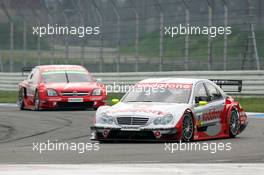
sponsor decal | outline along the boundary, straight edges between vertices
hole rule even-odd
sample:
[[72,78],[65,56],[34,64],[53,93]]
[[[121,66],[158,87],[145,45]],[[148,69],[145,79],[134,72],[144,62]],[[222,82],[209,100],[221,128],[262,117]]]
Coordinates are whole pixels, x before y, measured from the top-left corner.
[[216,111],[212,111],[205,113],[201,113],[201,112],[196,114],[197,116],[197,120],[196,124],[199,126],[203,125],[204,123],[204,122],[212,120],[220,119],[221,118],[221,114],[222,112],[217,110]]
[[221,113],[221,111],[211,111],[207,113],[204,113],[202,116],[202,120],[205,121],[211,120],[220,119]]
[[174,83],[139,83],[134,86],[136,87],[142,87],[157,88],[169,88],[184,89],[190,89],[192,88],[192,84],[175,83]]

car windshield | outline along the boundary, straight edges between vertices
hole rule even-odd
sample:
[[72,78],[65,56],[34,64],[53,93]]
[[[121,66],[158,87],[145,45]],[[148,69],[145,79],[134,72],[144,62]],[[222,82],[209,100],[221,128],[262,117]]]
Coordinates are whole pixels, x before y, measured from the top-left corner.
[[148,88],[136,87],[131,89],[127,94],[122,101],[123,102],[154,102],[173,103],[188,103],[191,93],[191,86],[188,86],[188,88],[173,88],[163,87],[155,88],[146,87]]
[[44,82],[45,83],[61,83],[84,82],[92,82],[92,80],[91,78],[86,71],[75,71],[65,70],[62,70],[58,71],[51,71],[43,72],[42,74]]

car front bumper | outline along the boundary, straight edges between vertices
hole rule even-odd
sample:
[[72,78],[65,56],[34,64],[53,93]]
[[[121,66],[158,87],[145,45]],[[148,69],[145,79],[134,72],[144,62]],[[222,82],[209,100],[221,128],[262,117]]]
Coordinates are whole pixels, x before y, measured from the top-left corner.
[[131,129],[115,128],[96,127],[94,126],[92,127],[91,128],[91,140],[114,140],[118,141],[123,140],[129,141],[130,140],[135,140],[142,141],[140,140],[151,141],[159,141],[174,140],[178,140],[178,132],[177,128],[151,128],[145,129],[147,128],[142,128],[135,130]]
[[76,108],[80,107],[81,108],[97,108],[101,106],[106,105],[105,97],[104,96],[100,96],[92,97],[94,96],[80,97],[63,97],[57,96],[59,97],[44,97],[40,99],[40,108],[72,108],[70,107]]

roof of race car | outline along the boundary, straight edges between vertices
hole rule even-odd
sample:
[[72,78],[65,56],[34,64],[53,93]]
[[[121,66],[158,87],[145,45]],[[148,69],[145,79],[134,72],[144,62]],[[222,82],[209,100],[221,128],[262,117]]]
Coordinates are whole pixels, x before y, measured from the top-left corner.
[[145,79],[137,83],[137,84],[146,83],[173,83],[188,84],[194,84],[201,80],[206,81],[206,79],[202,79],[186,78],[148,78],[150,79]]
[[36,66],[37,69],[38,67],[41,71],[52,70],[66,70],[64,69],[73,70],[85,70],[85,68],[81,66],[77,65],[39,65],[41,66]]

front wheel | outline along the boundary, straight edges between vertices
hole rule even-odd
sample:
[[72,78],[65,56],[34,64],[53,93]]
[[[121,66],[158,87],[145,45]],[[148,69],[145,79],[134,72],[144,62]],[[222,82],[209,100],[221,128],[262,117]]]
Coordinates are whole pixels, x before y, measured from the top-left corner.
[[34,109],[35,111],[39,111],[40,109],[40,104],[39,95],[38,91],[36,91],[34,99]]
[[192,118],[191,114],[187,113],[188,114],[185,114],[182,125],[182,140],[188,142],[193,140],[194,130],[193,118]]
[[23,89],[20,89],[19,91],[18,102],[19,108],[20,110],[24,110],[25,105],[24,102],[24,93]]
[[238,135],[239,125],[239,118],[238,114],[236,110],[232,110],[229,123],[229,136],[232,138],[236,137],[237,133]]

